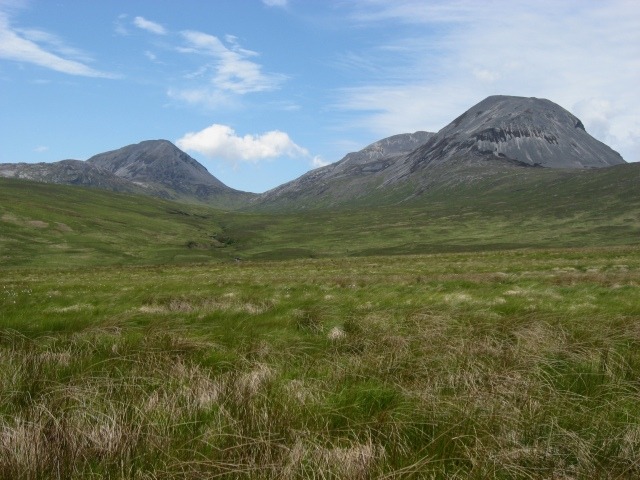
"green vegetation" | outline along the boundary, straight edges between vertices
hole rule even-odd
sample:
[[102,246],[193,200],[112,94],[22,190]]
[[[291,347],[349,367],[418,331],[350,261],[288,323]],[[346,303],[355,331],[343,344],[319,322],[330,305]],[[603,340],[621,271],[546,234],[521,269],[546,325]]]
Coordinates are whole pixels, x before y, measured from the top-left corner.
[[226,212],[201,206],[168,202],[149,197],[117,194],[96,190],[0,179],[0,258],[4,266],[30,266],[196,263],[230,261],[237,257],[256,260],[434,253],[528,248],[581,247],[637,244],[640,234],[640,170],[634,165],[580,172],[568,172],[525,168],[517,175],[497,176],[470,184],[430,190],[411,200],[411,189],[394,194],[399,198],[409,199],[399,205],[365,207],[364,199],[347,208],[293,212]]
[[640,249],[633,247],[308,260],[202,265],[3,270],[0,294],[0,478],[346,478],[636,478],[640,473],[640,301]]
[[4,179],[0,179],[0,260],[3,266],[34,265],[44,267],[155,263],[170,263],[216,259],[228,257],[222,250],[225,244],[216,239],[222,232],[217,220],[219,213],[209,208],[169,202],[150,197],[120,194],[100,190]]
[[640,203],[634,171],[623,168],[566,177],[533,171],[513,180],[495,178],[482,184],[459,186],[454,197],[442,189],[398,206],[290,213],[225,212],[204,207],[91,190],[0,179],[0,479],[161,478],[191,479],[544,478],[638,478],[640,474]]

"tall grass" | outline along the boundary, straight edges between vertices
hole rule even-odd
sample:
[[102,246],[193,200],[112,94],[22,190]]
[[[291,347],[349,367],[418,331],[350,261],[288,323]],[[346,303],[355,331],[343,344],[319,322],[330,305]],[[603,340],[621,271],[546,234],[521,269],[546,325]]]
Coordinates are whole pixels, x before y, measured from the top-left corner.
[[66,271],[4,270],[0,279],[0,479],[134,478],[361,479],[378,478],[637,478],[640,474],[640,249],[619,248],[603,250],[560,250],[252,263],[225,265],[77,269]]

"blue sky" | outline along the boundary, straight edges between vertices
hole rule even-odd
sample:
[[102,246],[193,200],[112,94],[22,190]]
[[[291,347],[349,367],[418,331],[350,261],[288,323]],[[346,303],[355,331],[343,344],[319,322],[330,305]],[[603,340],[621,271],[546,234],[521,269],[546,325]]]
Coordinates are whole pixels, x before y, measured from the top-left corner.
[[436,131],[488,95],[497,94],[543,97],[554,101],[581,118],[588,132],[618,150],[627,161],[640,161],[640,1],[568,1],[302,0],[144,0],[130,1],[0,0],[0,162],[35,162],[80,159],[147,139],[169,139],[206,166],[212,174],[234,189],[262,192],[387,136],[419,130]]

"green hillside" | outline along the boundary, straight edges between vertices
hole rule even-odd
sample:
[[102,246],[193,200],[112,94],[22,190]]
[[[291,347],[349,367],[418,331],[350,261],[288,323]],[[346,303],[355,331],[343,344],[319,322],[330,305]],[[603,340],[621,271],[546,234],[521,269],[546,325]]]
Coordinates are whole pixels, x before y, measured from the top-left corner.
[[54,185],[16,180],[0,179],[0,256],[3,266],[25,265],[48,266],[63,266],[107,264],[172,263],[214,258],[225,258],[225,244],[215,239],[220,232],[216,211],[192,205],[174,203],[150,197],[121,194],[95,189]]
[[405,187],[400,190],[387,190],[383,194],[372,192],[369,196],[339,208],[327,209],[319,208],[291,213],[249,215],[229,217],[225,226],[230,235],[249,230],[253,233],[241,244],[244,255],[267,258],[276,257],[427,253],[496,249],[617,245],[636,244],[640,239],[640,164],[631,164],[599,170],[571,171],[525,168],[466,183],[451,183],[425,190],[416,196],[417,188]]
[[632,165],[573,173],[525,168],[516,176],[505,175],[428,190],[413,198],[411,190],[395,192],[403,203],[290,213],[243,213],[90,189],[0,179],[0,479],[167,478],[202,480],[210,478],[232,479],[505,478],[637,478],[640,473],[639,346],[640,225],[639,168]]
[[290,212],[226,212],[202,206],[175,203],[142,196],[125,195],[97,190],[0,179],[0,254],[3,265],[51,265],[134,264],[226,261],[239,257],[243,259],[274,259],[389,254],[404,254],[527,248],[623,245],[637,244],[640,239],[640,170],[636,163],[607,169],[575,172],[529,169],[483,179],[472,183],[442,186],[425,191],[416,198],[409,189],[394,194],[404,202],[393,204],[386,198],[383,206],[369,207],[362,201],[349,207]]

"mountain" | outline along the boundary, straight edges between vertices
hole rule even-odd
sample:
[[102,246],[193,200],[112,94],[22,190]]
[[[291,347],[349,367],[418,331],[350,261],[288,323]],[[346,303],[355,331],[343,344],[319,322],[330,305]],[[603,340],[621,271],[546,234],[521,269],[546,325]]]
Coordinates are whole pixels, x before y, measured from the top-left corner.
[[490,96],[465,112],[435,134],[421,133],[420,140],[414,144],[400,142],[404,146],[415,148],[407,152],[401,148],[388,155],[372,155],[376,145],[390,142],[393,138],[405,139],[410,137],[401,135],[377,142],[359,152],[350,154],[335,164],[315,170],[291,182],[263,194],[256,202],[257,208],[289,207],[294,199],[294,208],[308,208],[362,202],[400,202],[420,196],[427,190],[453,186],[504,173],[517,174],[527,167],[574,170],[606,167],[626,163],[619,154],[587,133],[581,121],[565,109],[546,99],[505,96]]
[[395,135],[378,141],[369,145],[360,151],[347,154],[344,158],[337,162],[311,171],[294,180],[262,194],[255,202],[261,205],[283,205],[298,201],[302,202],[297,207],[304,207],[309,199],[314,200],[323,196],[331,197],[334,202],[344,198],[349,198],[355,193],[366,187],[369,178],[381,173],[397,162],[402,157],[429,141],[436,133],[417,131],[419,132]]
[[462,185],[479,184],[478,180],[525,174],[527,170],[579,171],[613,166],[626,163],[619,154],[587,133],[581,121],[565,109],[546,99],[505,96],[490,96],[465,112],[435,134],[423,131],[396,135],[378,141],[357,152],[350,153],[336,163],[311,171],[292,181],[259,195],[231,189],[213,176],[198,162],[166,140],[150,140],[93,156],[85,162],[69,160],[48,164],[0,164],[0,176],[28,179],[51,183],[90,186],[121,192],[138,193],[179,201],[196,202],[227,209],[284,210],[314,209],[339,206],[380,205],[404,203]]
[[29,163],[0,164],[0,177],[22,179],[54,184],[88,186],[120,192],[140,193],[140,189],[126,180],[122,179],[115,175],[98,167],[79,160],[64,160],[60,162],[28,164]]
[[96,155],[88,159],[87,163],[108,171],[119,177],[130,181],[145,188],[154,187],[168,187],[176,192],[197,195],[199,191],[217,190],[224,191],[232,190],[212,175],[198,162],[166,140],[149,140]]
[[225,203],[240,203],[252,197],[253,194],[232,189],[210,174],[205,167],[167,140],[148,140],[112,151],[99,154],[88,159],[87,163],[96,166],[145,189],[155,192],[155,195],[171,199],[196,199],[209,203],[213,200],[225,199]]
[[253,198],[255,194],[235,190],[227,186],[208,172],[204,166],[166,140],[149,140],[96,155],[86,161],[68,160],[51,163],[27,164],[0,164],[0,176],[11,178],[19,178],[49,183],[87,186],[115,191],[150,195],[167,199],[206,203],[213,206],[224,208],[234,208],[243,205]]
[[581,121],[565,109],[546,99],[505,96],[490,96],[465,112],[438,132],[429,143],[416,150],[408,161],[412,166],[442,163],[457,157],[476,156],[500,158],[527,166],[554,168],[599,168],[626,163],[619,154],[587,133]]

